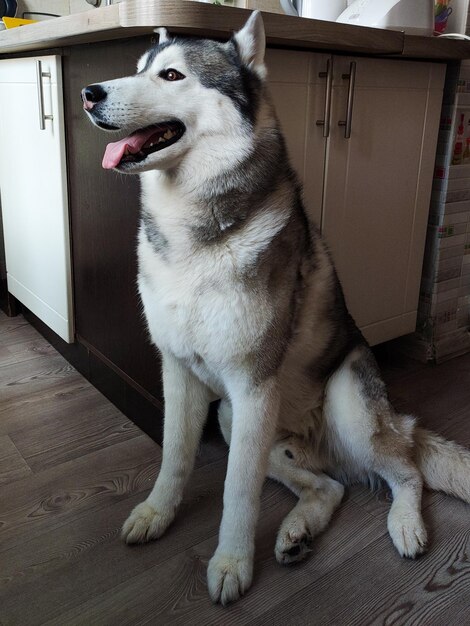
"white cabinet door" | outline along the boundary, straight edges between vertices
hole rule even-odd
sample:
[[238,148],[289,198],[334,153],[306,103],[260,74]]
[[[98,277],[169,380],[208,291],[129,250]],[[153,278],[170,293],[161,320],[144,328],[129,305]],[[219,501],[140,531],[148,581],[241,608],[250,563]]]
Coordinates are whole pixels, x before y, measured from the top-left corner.
[[[331,130],[327,148],[322,224],[323,233],[331,249],[351,312],[370,343],[377,343],[415,330],[421,272],[445,69],[443,65],[403,61],[335,57],[335,74],[332,103]],[[337,123],[346,120],[348,79],[342,75],[349,75],[352,61],[356,65],[351,136],[345,139],[345,128]]]
[[[73,342],[73,327],[70,252],[65,155],[65,140],[60,56],[45,56],[36,58],[0,60],[0,189],[4,228],[8,288],[11,293],[66,341]],[[45,129],[40,129],[37,67],[37,60],[42,64],[42,78],[44,115],[53,117],[45,120]]]
[[326,141],[323,135],[323,128],[315,122],[324,118],[325,112],[325,95],[327,63],[332,61],[330,55],[281,50],[268,50],[266,57],[270,91],[286,142],[291,162],[303,184],[305,206],[315,223],[320,226],[322,208],[323,180],[324,174]]

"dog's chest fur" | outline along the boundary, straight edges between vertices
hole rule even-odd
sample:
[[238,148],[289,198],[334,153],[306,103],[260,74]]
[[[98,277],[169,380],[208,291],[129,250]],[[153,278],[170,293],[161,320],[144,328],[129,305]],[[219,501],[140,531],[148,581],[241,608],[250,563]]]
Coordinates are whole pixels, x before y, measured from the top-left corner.
[[[283,220],[269,216],[270,227],[266,229],[266,220],[254,221],[251,230],[243,232],[238,240],[236,236],[206,245],[194,241],[197,222],[197,209],[186,200],[166,191],[156,179],[143,185],[143,214],[148,216],[143,220],[139,236],[139,287],[152,339],[161,351],[169,351],[186,362],[206,383],[219,393],[224,371],[244,363],[262,338],[273,319],[274,307],[267,285],[258,279],[255,286],[247,276],[246,269],[269,242],[274,232],[282,227]],[[145,199],[152,197],[152,207]],[[152,209],[158,205],[158,214]]]

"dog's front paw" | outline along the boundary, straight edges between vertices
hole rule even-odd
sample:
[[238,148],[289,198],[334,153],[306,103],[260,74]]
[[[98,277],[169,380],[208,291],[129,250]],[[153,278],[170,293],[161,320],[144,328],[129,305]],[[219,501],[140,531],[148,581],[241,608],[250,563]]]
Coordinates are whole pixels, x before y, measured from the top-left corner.
[[228,554],[223,554],[216,552],[209,563],[207,576],[209,593],[211,598],[214,603],[220,602],[224,606],[236,600],[245,593],[252,583],[253,559],[248,556],[236,556]]
[[303,560],[312,549],[313,539],[311,531],[305,518],[294,511],[285,519],[278,533],[275,549],[276,560],[282,565],[286,565]]
[[121,536],[124,541],[129,544],[139,543],[143,543],[161,537],[174,518],[172,514],[163,514],[144,501],[135,508],[125,522],[122,529]]
[[426,551],[427,543],[427,532],[420,514],[392,510],[389,515],[388,522],[388,530],[392,540],[396,548],[402,557],[415,558]]

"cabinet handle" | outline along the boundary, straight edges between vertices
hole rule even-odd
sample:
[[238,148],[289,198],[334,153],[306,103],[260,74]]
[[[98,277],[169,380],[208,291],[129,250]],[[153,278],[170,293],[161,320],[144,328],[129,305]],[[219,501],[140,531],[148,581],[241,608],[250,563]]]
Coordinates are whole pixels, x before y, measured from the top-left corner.
[[331,103],[332,86],[333,78],[333,64],[331,59],[327,59],[327,68],[326,72],[320,72],[318,77],[322,78],[326,77],[326,90],[325,95],[324,116],[324,120],[317,120],[316,123],[317,126],[323,126],[323,137],[328,138],[330,131],[330,125]]
[[41,60],[37,60],[36,64],[37,84],[38,96],[39,124],[40,129],[45,130],[45,120],[53,120],[53,116],[44,114],[43,84],[42,77],[51,77],[51,72],[42,72],[42,64]]
[[343,79],[349,79],[348,93],[347,100],[347,105],[346,120],[337,122],[339,126],[344,126],[345,128],[344,138],[348,140],[351,136],[352,123],[353,105],[354,94],[356,77],[356,62],[350,62],[350,73],[341,75]]

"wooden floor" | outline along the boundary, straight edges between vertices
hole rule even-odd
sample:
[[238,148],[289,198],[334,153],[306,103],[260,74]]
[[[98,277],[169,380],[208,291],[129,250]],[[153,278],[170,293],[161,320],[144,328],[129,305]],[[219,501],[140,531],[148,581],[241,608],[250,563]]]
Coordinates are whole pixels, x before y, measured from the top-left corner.
[[[403,560],[396,553],[385,529],[390,497],[384,492],[373,494],[358,486],[349,490],[329,529],[318,538],[310,558],[301,565],[285,568],[276,563],[273,553],[276,529],[296,500],[283,487],[267,481],[262,495],[262,512],[258,531],[254,584],[244,599],[227,609],[210,604],[206,589],[206,565],[216,546],[227,450],[218,440],[203,445],[179,515],[165,537],[147,546],[128,547],[119,540],[119,528],[133,506],[145,497],[158,471],[162,449],[142,433],[80,375],[21,317],[10,319],[0,313],[0,625],[55,624],[59,625],[192,624],[341,625],[390,624],[463,626],[470,623],[470,506],[439,494],[425,494],[424,513],[432,541],[429,553],[415,562]],[[385,375],[396,406],[421,415],[421,422],[470,447],[470,355],[453,360],[436,368],[385,356]]]

